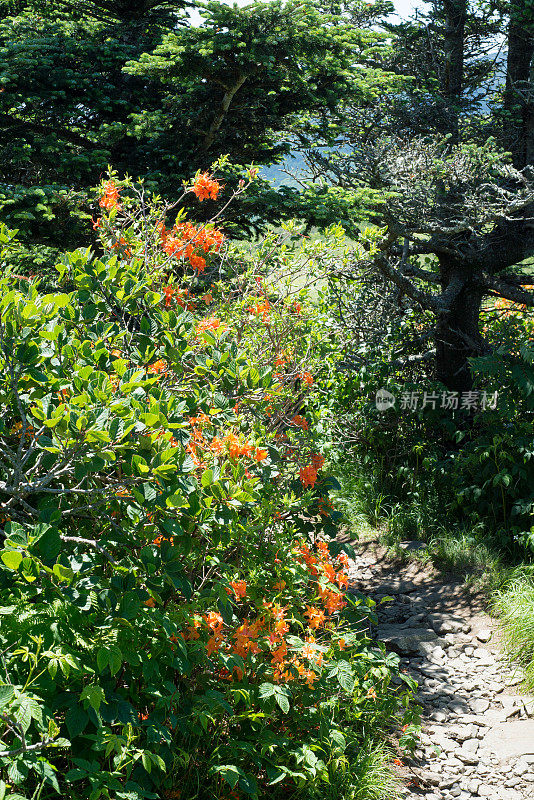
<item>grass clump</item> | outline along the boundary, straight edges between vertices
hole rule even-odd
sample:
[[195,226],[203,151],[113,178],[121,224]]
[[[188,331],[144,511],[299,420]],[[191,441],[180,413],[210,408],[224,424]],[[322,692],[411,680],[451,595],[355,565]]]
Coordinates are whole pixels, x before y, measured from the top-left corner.
[[504,588],[496,593],[493,602],[493,609],[499,618],[503,646],[508,659],[521,667],[524,671],[524,687],[529,691],[534,691],[534,568],[524,568],[515,575]]

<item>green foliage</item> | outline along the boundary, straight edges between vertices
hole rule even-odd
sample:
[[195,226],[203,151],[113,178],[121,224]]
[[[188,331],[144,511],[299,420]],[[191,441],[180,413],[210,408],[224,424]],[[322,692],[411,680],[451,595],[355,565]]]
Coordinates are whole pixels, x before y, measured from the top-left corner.
[[[331,538],[339,517],[327,504],[334,480],[323,473],[314,427],[321,429],[320,390],[311,388],[321,352],[317,326],[304,292],[284,296],[281,270],[302,265],[302,252],[269,243],[247,291],[243,266],[235,272],[241,291],[223,293],[224,282],[212,287],[222,319],[204,315],[213,297],[201,299],[200,266],[192,273],[186,256],[177,257],[168,238],[185,229],[161,232],[166,209],[125,182],[120,199],[113,181],[104,185],[101,254],[82,249],[66,254],[59,266],[64,292],[43,293],[38,282],[17,281],[6,268],[0,280],[0,501],[3,535],[0,568],[2,670],[0,676],[1,777],[13,791],[43,798],[173,798],[221,798],[236,790],[241,797],[322,797],[335,785],[346,798],[386,798],[394,789],[375,738],[394,722],[415,719],[408,702],[414,682],[399,672],[398,660],[360,633],[374,617],[373,604],[362,597],[342,596],[344,554]],[[207,273],[229,260],[228,251],[207,252]],[[1,229],[6,258],[12,234]],[[284,354],[275,374],[272,361]]]

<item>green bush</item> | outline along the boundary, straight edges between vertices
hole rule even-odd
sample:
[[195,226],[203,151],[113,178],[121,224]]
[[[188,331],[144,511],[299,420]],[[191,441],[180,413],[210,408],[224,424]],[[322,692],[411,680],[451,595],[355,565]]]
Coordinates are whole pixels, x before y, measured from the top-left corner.
[[[399,672],[398,660],[365,637],[373,604],[362,596],[344,595],[346,555],[334,540],[338,516],[328,500],[335,481],[325,474],[315,429],[320,426],[317,336],[304,291],[299,301],[280,292],[279,268],[292,254],[274,255],[274,280],[269,278],[265,258],[249,289],[215,283],[209,295],[200,295],[201,281],[231,257],[213,225],[195,227],[181,216],[170,230],[165,229],[166,210],[158,201],[110,180],[100,194],[102,254],[79,250],[64,256],[60,279],[74,290],[42,295],[38,282],[17,282],[6,267],[0,281],[0,508],[3,526],[0,574],[2,672],[0,678],[0,792],[43,800],[57,795],[74,800],[120,798],[326,797],[335,780],[344,798],[390,798],[392,787],[375,741],[397,721],[409,722],[411,680]],[[339,775],[358,775],[371,786],[364,794]],[[4,250],[11,235],[2,229]]]

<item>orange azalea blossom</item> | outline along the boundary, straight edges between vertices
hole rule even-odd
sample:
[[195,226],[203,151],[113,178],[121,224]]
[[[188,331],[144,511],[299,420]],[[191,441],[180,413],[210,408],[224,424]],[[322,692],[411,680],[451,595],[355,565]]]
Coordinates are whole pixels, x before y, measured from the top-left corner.
[[151,608],[155,607],[156,603],[154,599],[152,598],[150,598],[144,602],[144,605]]
[[207,331],[217,331],[221,333],[228,327],[222,323],[218,318],[214,317],[209,317],[199,322],[196,327],[196,332],[198,337],[202,332]]
[[305,385],[310,386],[313,384],[314,380],[312,375],[308,372],[302,372],[304,373],[299,373],[297,377],[298,377],[302,380]]
[[315,469],[319,470],[323,466],[325,462],[325,457],[320,454],[313,454],[311,458],[312,464]]
[[197,198],[201,203],[204,199],[208,199],[216,200],[222,188],[218,181],[213,179],[206,171],[196,176],[192,189]]
[[201,412],[198,416],[189,418],[189,423],[192,425],[199,425],[201,426],[205,424],[211,424],[212,420],[207,414]]
[[209,292],[205,294],[202,299],[207,304],[209,304],[213,302],[213,295]]
[[340,638],[337,643],[340,650],[344,650],[346,646],[346,642],[344,638]]
[[192,622],[192,624],[186,628],[186,632],[184,636],[185,641],[196,640],[200,638],[200,634],[198,629],[201,627],[201,620],[195,617]]
[[332,614],[343,609],[348,603],[343,599],[341,595],[334,592],[328,592],[323,600],[325,606],[328,612]]
[[217,456],[221,455],[224,451],[224,441],[217,437],[214,437],[209,444],[209,448],[213,454]]
[[261,462],[267,458],[268,451],[266,449],[256,448],[254,452],[254,458],[257,462]]
[[325,612],[315,607],[311,606],[307,606],[307,610],[304,614],[308,619],[309,628],[316,629],[323,626],[326,619]]
[[254,305],[248,307],[249,313],[256,315],[262,315],[263,319],[266,319],[269,312],[270,312],[271,308],[268,298],[263,301],[255,303]]
[[299,477],[304,487],[311,486],[312,488],[317,480],[317,471],[314,467],[310,465],[303,468],[299,471]]
[[335,582],[339,587],[340,589],[349,587],[348,586],[348,577],[345,573],[341,572],[338,572],[336,576]]
[[208,639],[207,645],[206,647],[208,656],[210,656],[214,653],[219,651],[222,643],[222,637],[214,635]]
[[209,628],[216,634],[219,634],[222,629],[223,625],[223,618],[218,612],[210,611],[205,614],[204,619]]
[[226,588],[227,593],[231,595],[232,589],[237,600],[246,596],[247,588],[247,584],[245,580],[235,580],[230,583],[230,587]]
[[158,374],[167,371],[168,365],[165,360],[160,359],[152,364],[147,368],[147,372],[151,374]]
[[124,248],[126,257],[131,257],[132,252],[130,247],[128,246],[125,238],[121,236],[118,241],[112,244],[112,249],[119,250],[120,248]]
[[323,571],[325,575],[330,582],[334,582],[336,577],[336,574],[334,568],[331,563],[327,563],[323,564]]
[[171,286],[165,286],[163,289],[164,296],[165,300],[165,306],[168,307],[171,305],[172,299],[175,293],[175,289]]
[[119,202],[119,190],[113,180],[105,181],[103,188],[103,193],[99,201],[100,208],[104,208],[111,210],[119,207],[118,200]]
[[200,273],[204,272],[206,265],[206,261],[204,257],[193,254],[190,257],[190,261],[191,265],[196,271]]
[[171,230],[167,230],[163,222],[159,222],[156,226],[161,240],[161,245],[167,255],[178,258],[186,258],[190,261],[191,265],[201,271],[205,269],[205,261],[200,255],[199,251],[206,253],[212,250],[216,252],[220,249],[225,237],[221,231],[207,226],[198,228],[189,222],[180,223],[174,226]]
[[287,654],[287,644],[284,640],[272,653],[271,663],[274,665],[278,663],[283,663],[284,660]]
[[304,677],[307,684],[310,688],[313,688],[313,684],[317,679],[317,675],[311,670],[304,670],[303,673],[303,677]]
[[299,427],[304,430],[308,430],[308,423],[306,419],[300,415],[296,415],[291,419],[291,424],[296,426]]

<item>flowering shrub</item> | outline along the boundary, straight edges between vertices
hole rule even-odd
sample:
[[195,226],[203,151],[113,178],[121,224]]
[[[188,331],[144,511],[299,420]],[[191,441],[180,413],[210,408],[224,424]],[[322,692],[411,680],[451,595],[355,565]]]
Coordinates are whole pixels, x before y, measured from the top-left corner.
[[[212,280],[229,254],[229,245],[215,222],[196,227],[181,212],[169,228],[169,208],[113,175],[99,189],[101,254],[81,250],[67,254],[59,268],[66,292],[43,296],[34,282],[19,286],[6,268],[0,282],[0,508],[3,537],[0,564],[2,674],[0,678],[0,788],[42,798],[196,798],[321,796],[321,785],[351,786],[354,769],[365,773],[370,742],[395,720],[407,722],[410,680],[399,674],[397,659],[369,641],[365,632],[374,615],[371,602],[348,592],[347,551],[333,539],[338,518],[328,495],[335,483],[327,476],[316,430],[320,347],[303,299],[283,296],[278,268],[293,256],[278,253],[271,283],[261,256],[262,279],[248,269],[228,283]],[[222,189],[212,175],[200,174],[186,190],[200,201]]]

